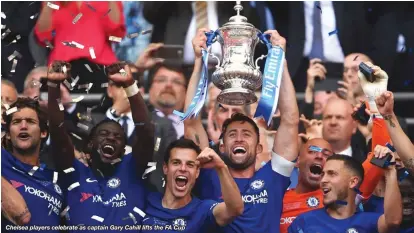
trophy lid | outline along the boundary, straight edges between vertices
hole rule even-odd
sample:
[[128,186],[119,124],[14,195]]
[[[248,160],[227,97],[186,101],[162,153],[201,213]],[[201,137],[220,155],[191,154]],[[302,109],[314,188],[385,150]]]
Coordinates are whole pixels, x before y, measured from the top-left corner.
[[234,25],[232,26],[236,25],[254,27],[253,25],[247,22],[247,18],[244,16],[240,15],[240,11],[244,9],[243,8],[241,4],[241,1],[236,1],[236,6],[235,4],[234,9],[237,13],[237,15],[233,16],[229,19],[229,22],[223,25],[224,27]]

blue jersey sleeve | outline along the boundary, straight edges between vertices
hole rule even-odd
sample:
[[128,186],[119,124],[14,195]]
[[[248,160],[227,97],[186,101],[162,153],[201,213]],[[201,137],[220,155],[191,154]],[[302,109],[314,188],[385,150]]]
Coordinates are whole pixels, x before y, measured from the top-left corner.
[[304,229],[305,227],[305,220],[302,216],[298,216],[292,223],[289,227],[288,229],[288,233],[305,233]]
[[205,220],[203,221],[206,226],[210,227],[214,227],[218,226],[214,215],[214,209],[218,203],[218,202],[211,200],[204,200],[202,206],[201,205],[202,211],[205,211]]

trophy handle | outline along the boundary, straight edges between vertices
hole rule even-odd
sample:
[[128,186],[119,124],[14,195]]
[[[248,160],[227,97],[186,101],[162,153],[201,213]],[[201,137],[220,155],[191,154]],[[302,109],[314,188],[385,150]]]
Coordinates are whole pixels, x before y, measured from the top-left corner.
[[216,65],[216,69],[219,69],[220,67],[220,60],[217,56],[212,53],[208,53],[208,54],[217,60],[218,64]]
[[255,62],[256,70],[259,70],[260,68],[259,64],[258,66],[258,61],[262,60],[268,56],[266,55],[262,55],[258,58],[257,58]]

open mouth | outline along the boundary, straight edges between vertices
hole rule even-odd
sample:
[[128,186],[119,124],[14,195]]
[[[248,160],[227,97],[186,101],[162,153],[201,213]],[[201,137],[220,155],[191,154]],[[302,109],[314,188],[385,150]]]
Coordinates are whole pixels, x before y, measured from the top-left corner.
[[182,175],[180,175],[176,177],[175,180],[176,183],[178,187],[183,188],[187,185],[188,181],[188,178]]
[[19,135],[18,133],[18,138],[22,140],[26,140],[31,136],[27,133],[20,133]]
[[106,157],[112,157],[114,155],[115,151],[115,150],[114,146],[107,144],[105,145],[101,148],[102,154]]
[[247,151],[244,147],[240,146],[238,146],[234,148],[233,149],[232,151],[234,155],[244,155]]
[[332,190],[329,188],[322,188],[322,191],[324,195],[326,195]]
[[321,174],[323,170],[321,165],[319,164],[312,164],[310,167],[310,172],[315,175],[321,175]]

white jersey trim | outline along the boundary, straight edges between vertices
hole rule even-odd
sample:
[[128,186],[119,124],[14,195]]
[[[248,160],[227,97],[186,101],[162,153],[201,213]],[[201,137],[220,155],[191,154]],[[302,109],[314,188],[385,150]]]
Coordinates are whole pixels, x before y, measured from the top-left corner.
[[288,160],[287,160],[273,151],[272,152],[272,156],[271,160],[272,170],[286,177],[290,177],[295,165],[296,164],[292,162]]

